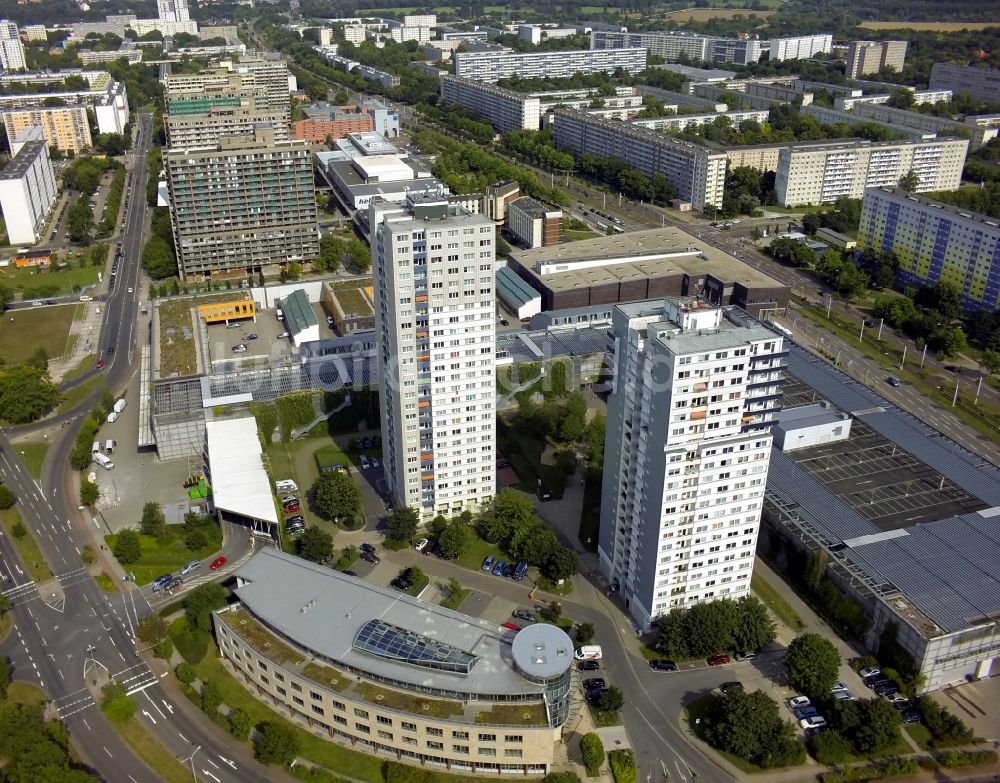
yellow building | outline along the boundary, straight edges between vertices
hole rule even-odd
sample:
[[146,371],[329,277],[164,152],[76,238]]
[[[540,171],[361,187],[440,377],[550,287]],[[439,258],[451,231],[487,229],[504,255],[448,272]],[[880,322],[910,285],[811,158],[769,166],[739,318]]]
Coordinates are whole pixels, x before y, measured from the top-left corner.
[[233,320],[255,318],[256,314],[255,303],[252,299],[228,302],[219,302],[208,304],[198,305],[199,317],[209,323],[227,322]]
[[76,154],[92,146],[92,141],[86,107],[80,106],[53,106],[24,108],[7,110],[0,113],[10,143],[26,127],[34,125],[42,127],[49,146],[68,153]]

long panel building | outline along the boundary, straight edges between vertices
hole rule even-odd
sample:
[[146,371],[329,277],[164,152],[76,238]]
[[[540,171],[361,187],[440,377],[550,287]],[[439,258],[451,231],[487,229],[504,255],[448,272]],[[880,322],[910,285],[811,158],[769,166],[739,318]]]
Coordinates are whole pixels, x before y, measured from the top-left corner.
[[725,311],[698,297],[620,304],[613,310],[614,371],[609,405],[598,553],[600,566],[608,581],[617,586],[634,620],[642,629],[670,610],[720,598],[738,599],[749,592],[772,441],[771,428],[780,409],[783,347],[781,337],[740,310]]
[[213,147],[171,148],[163,155],[170,197],[171,215],[180,274],[184,279],[213,276],[222,273],[259,271],[263,266],[308,261],[319,255],[319,240],[310,145],[302,141],[276,141],[273,128],[258,125],[253,136],[224,136]]
[[763,52],[763,42],[755,39],[731,39],[680,31],[670,31],[637,33],[595,30],[591,34],[591,46],[593,50],[644,48],[652,54],[662,57],[668,61],[676,61],[683,55],[692,60],[745,65],[758,62]]
[[806,36],[786,37],[769,40],[769,61],[808,59],[819,53],[830,53],[832,49],[832,34],[818,34]]
[[442,76],[440,90],[442,101],[447,104],[457,103],[464,108],[490,122],[498,132],[503,133],[515,130],[539,130],[541,119],[541,102],[540,98],[502,88],[485,82],[449,76]]
[[901,263],[896,280],[903,285],[932,285],[940,281],[951,282],[959,288],[965,311],[970,312],[980,309],[992,311],[1000,307],[1000,221],[931,199],[915,196],[894,188],[873,188],[865,191],[858,237],[858,247],[895,252]]
[[196,108],[192,101],[177,101],[164,118],[167,146],[172,147],[198,147],[215,145],[223,136],[252,136],[256,126],[266,125],[272,129],[276,141],[288,141],[287,111],[274,108],[258,109],[256,97],[241,97],[236,104],[231,99],[219,97],[214,102],[208,101]]
[[895,186],[908,172],[913,171],[921,180],[916,192],[951,190],[959,188],[969,144],[969,139],[945,137],[940,139],[873,142],[866,140],[841,140],[797,143],[780,150],[775,186],[778,204],[785,206],[831,203],[840,197],[863,198],[865,188]]
[[586,74],[599,73],[612,73],[620,68],[632,76],[645,69],[647,53],[645,48],[621,48],[613,51],[591,50],[573,50],[518,53],[512,51],[458,52],[454,55],[455,73],[457,77],[492,83],[516,75],[522,78],[569,78],[578,72]]
[[35,244],[57,195],[57,190],[47,142],[36,139],[22,142],[18,152],[0,173],[0,200],[9,242],[13,244]]
[[853,107],[852,113],[860,119],[878,121],[904,127],[908,127],[937,134],[958,135],[968,134],[970,138],[970,150],[975,150],[997,137],[1000,132],[1000,116],[970,116],[961,121],[945,117],[941,117],[879,104],[858,104]]
[[933,89],[943,89],[950,90],[956,94],[965,94],[973,98],[989,103],[995,103],[1000,95],[1000,70],[966,66],[948,63],[935,63],[932,68],[929,87]]
[[707,206],[721,207],[726,173],[726,154],[695,144],[622,123],[588,115],[577,110],[557,109],[555,113],[554,141],[558,147],[570,149],[577,155],[587,153],[604,157],[617,157],[650,177],[658,173],[664,174],[675,190],[677,197],[690,202],[696,210],[702,210]]
[[411,197],[402,205],[380,202],[370,206],[371,248],[380,374],[383,380],[380,398],[385,476],[396,505],[417,509],[425,523],[440,514],[448,517],[481,507],[495,495],[495,296],[494,289],[495,225],[488,217],[471,213],[441,197]]

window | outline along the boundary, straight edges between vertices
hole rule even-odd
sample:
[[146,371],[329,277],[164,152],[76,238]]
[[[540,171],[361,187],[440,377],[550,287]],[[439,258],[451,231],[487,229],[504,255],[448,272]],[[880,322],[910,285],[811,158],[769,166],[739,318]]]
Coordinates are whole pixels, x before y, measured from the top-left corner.
[[320,701],[322,700],[322,696],[318,693],[310,690],[309,694],[310,698],[315,701]]
[[453,745],[453,752],[457,754],[469,755],[469,746],[463,745]]
[[453,739],[468,740],[469,738],[469,733],[464,731],[453,731],[452,733]]
[[376,735],[381,739],[389,741],[393,741],[393,735],[389,732],[379,730]]
[[523,751],[520,749],[505,749],[504,756],[508,758],[521,758]]
[[505,742],[510,743],[519,743],[523,742],[523,735],[505,735]]
[[478,748],[478,755],[483,756],[489,756],[496,757],[496,748],[485,747],[487,748]]
[[301,685],[295,682],[291,682],[290,685],[293,691],[297,692],[301,692],[303,690],[302,689]]
[[378,723],[391,726],[392,724],[392,719],[385,716],[377,715],[376,719]]
[[496,734],[484,734],[480,733],[478,736],[478,740],[481,742],[496,742]]
[[293,696],[292,699],[295,704],[302,706],[304,706],[304,700],[298,697]]
[[427,748],[435,750],[443,750],[443,743],[435,741],[427,741]]
[[432,727],[428,727],[426,730],[428,735],[435,736],[443,736],[443,730],[439,728]]
[[312,712],[321,716],[325,715],[322,707],[315,705],[311,705]]
[[370,728],[368,725],[355,722],[355,729],[361,732],[361,733],[370,734]]
[[368,719],[369,715],[367,711],[358,708],[354,708],[354,715],[361,718]]

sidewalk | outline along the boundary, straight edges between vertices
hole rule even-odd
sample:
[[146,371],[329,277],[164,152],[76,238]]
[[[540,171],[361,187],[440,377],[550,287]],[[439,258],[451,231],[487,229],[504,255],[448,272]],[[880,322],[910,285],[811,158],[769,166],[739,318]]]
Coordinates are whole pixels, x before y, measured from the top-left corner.
[[101,302],[86,302],[80,304],[85,310],[83,317],[73,322],[68,333],[76,338],[73,342],[72,350],[63,356],[50,360],[48,367],[51,376],[56,383],[60,382],[66,374],[78,367],[86,357],[95,357],[99,352],[98,344],[103,314],[103,306]]

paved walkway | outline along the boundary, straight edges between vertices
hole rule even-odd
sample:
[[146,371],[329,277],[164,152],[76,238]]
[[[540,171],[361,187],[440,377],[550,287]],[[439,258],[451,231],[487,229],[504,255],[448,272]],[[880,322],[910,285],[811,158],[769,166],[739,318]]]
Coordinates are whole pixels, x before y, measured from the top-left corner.
[[85,308],[83,316],[73,321],[70,327],[69,334],[75,336],[71,350],[60,357],[49,360],[48,366],[50,375],[56,383],[60,382],[69,372],[79,366],[85,357],[95,358],[99,351],[98,343],[103,315],[103,304],[99,302],[87,302],[80,305]]

